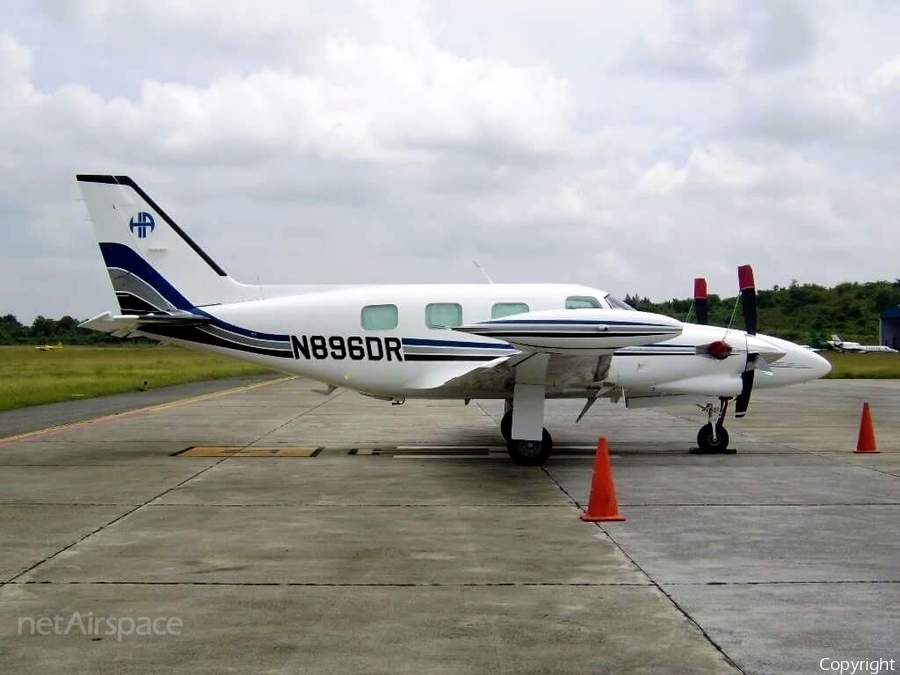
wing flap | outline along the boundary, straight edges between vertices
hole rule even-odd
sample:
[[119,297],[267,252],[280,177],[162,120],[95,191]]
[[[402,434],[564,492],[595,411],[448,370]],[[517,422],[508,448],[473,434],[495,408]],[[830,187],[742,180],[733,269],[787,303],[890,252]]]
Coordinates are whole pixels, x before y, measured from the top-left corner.
[[[478,365],[458,364],[434,372],[423,378],[407,383],[407,389],[448,389],[458,393],[505,394],[511,395],[515,384],[516,368],[522,361],[531,357],[535,352],[526,352],[498,358],[492,361]],[[548,395],[565,393],[570,395],[601,387],[609,370],[611,357],[607,355],[598,355],[551,354],[546,374],[546,383]]]

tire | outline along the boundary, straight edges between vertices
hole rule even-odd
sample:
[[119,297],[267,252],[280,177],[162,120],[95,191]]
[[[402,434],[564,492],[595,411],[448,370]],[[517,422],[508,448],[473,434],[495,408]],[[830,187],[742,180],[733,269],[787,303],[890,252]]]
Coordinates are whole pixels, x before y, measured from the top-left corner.
[[509,440],[507,444],[508,453],[515,464],[522,466],[541,466],[548,460],[552,453],[552,438],[545,428],[543,429],[541,442],[533,441]]
[[500,423],[500,431],[502,436],[507,443],[509,443],[511,439],[512,425],[512,410],[505,412]]
[[697,438],[697,443],[700,449],[705,452],[723,452],[728,449],[729,439],[729,434],[723,425],[719,424],[716,425],[716,441],[713,440],[712,429],[712,424],[706,424],[698,431]]

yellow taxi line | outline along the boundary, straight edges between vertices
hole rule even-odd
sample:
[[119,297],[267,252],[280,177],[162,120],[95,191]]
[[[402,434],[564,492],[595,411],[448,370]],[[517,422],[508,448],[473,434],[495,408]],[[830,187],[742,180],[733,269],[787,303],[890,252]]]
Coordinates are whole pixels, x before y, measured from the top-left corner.
[[213,457],[236,458],[255,457],[259,458],[272,457],[314,457],[318,455],[321,448],[314,447],[270,446],[252,446],[193,446],[176,454],[177,457],[197,457],[208,458]]

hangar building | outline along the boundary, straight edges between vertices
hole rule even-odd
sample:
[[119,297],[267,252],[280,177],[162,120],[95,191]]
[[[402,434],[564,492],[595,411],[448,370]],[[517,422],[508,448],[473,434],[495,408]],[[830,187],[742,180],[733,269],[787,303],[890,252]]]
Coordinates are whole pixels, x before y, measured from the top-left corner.
[[900,349],[900,305],[886,309],[880,313],[880,328],[879,332],[880,338],[880,344],[889,346],[895,349]]

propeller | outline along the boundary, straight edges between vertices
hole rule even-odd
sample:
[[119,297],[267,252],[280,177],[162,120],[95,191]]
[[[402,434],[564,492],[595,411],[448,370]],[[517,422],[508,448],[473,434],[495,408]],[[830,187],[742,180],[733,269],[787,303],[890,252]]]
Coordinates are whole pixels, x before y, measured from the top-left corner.
[[[738,269],[740,296],[745,325],[745,331],[748,336],[755,336],[757,332],[757,302],[754,275],[750,265],[742,265]],[[742,385],[742,392],[736,397],[735,406],[735,417],[740,418],[745,416],[748,407],[753,386],[758,357],[759,353],[750,353],[748,345],[747,365],[741,375]]]
[[706,278],[694,278],[694,303],[696,314],[696,323],[702,325],[708,325],[708,309],[707,286]]
[[[694,279],[694,307],[696,311],[696,323],[699,325],[708,325],[708,305],[707,282],[705,278],[699,277]],[[729,357],[733,350],[732,346],[724,339],[720,339],[698,348],[698,353],[707,355],[717,360],[723,360]]]

